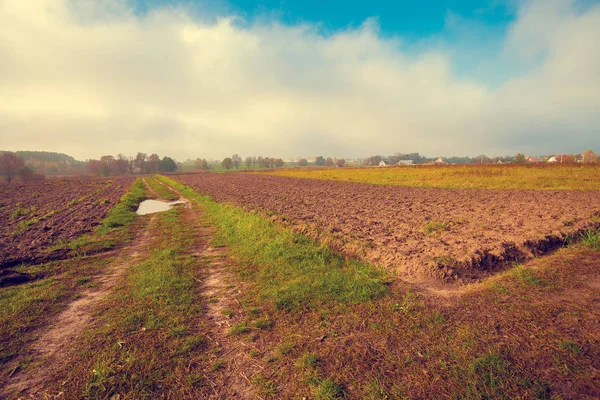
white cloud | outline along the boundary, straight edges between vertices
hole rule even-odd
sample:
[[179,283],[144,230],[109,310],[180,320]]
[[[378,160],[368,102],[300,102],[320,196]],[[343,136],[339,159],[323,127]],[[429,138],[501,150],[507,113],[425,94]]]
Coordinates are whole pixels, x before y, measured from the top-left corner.
[[503,65],[521,65],[527,72],[496,86],[454,75],[451,52],[437,46],[417,53],[404,51],[402,40],[381,38],[375,20],[367,20],[360,28],[323,36],[312,25],[288,26],[269,21],[241,27],[232,16],[204,23],[180,8],[155,10],[146,16],[135,15],[118,0],[0,0],[0,148],[64,151],[82,159],[117,153],[153,152],[178,158],[221,157],[232,154],[289,156],[300,155],[364,156],[418,151],[427,155],[512,154],[519,152],[544,153],[598,148],[600,133],[600,6],[581,7],[568,0],[542,0],[523,3],[496,59]]

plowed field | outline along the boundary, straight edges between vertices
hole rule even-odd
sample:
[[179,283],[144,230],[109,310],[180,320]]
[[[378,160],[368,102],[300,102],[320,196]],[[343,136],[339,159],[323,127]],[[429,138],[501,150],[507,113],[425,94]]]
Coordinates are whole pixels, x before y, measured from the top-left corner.
[[51,246],[61,242],[71,240],[82,234],[90,231],[97,226],[133,183],[132,177],[105,179],[59,179],[23,184],[0,185],[0,268],[23,263],[36,263],[59,258],[58,252],[48,251]]
[[568,240],[593,226],[599,226],[600,206],[600,191],[541,191],[453,189],[398,187],[248,174],[205,174],[179,175],[177,179],[219,202],[230,202],[252,209],[258,209],[306,234],[350,255],[362,257],[371,262],[400,272],[404,277],[419,280],[433,278],[455,281],[467,281],[478,279],[517,261],[523,261],[560,247]]

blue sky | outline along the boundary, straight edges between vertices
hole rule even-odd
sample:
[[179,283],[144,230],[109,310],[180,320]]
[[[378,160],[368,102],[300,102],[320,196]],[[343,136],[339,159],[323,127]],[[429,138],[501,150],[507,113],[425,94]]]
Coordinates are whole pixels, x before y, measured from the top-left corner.
[[0,136],[0,149],[60,151],[83,159],[121,152],[131,156],[139,151],[183,159],[196,157],[220,159],[235,153],[245,156],[309,157],[318,155],[350,158],[416,152],[432,157],[441,156],[579,153],[590,148],[600,153],[600,0],[518,0],[401,2],[397,1],[285,1],[209,0],[0,0],[0,131],[12,133]]
[[217,0],[198,1],[182,0],[136,0],[136,7],[139,13],[144,13],[151,9],[167,6],[182,5],[219,14],[235,14],[243,17],[250,21],[267,16],[288,24],[312,23],[317,24],[326,32],[336,31],[359,26],[368,18],[377,17],[383,36],[398,35],[413,39],[427,37],[444,31],[448,14],[452,13],[489,26],[505,26],[514,19],[516,7],[505,1],[449,0],[407,1],[376,0],[362,1],[351,0],[347,1],[299,0],[264,0],[260,1],[240,0],[221,1]]

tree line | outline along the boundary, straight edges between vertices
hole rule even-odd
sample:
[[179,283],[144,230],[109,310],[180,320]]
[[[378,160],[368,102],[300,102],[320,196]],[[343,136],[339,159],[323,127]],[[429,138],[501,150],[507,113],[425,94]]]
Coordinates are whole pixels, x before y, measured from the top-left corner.
[[21,157],[9,152],[3,152],[0,156],[0,175],[4,176],[7,182],[10,183],[16,177],[23,181],[41,180],[45,179],[44,175],[35,173],[34,170],[25,165],[25,160]]
[[244,159],[239,154],[235,154],[230,157],[227,157],[222,160],[221,165],[224,168],[228,170],[233,168],[238,169],[245,165],[246,169],[254,169],[261,168],[259,169],[279,168],[283,167],[286,163],[280,158],[257,156],[249,156]]
[[149,156],[145,153],[138,152],[135,157],[128,157],[123,154],[119,154],[115,157],[108,155],[103,156],[98,160],[93,159],[87,161],[88,171],[93,174],[106,176],[113,175],[117,175],[141,173],[147,173],[145,174],[164,172],[173,172],[177,170],[177,164],[171,157],[165,156],[161,159],[159,155],[154,153]]

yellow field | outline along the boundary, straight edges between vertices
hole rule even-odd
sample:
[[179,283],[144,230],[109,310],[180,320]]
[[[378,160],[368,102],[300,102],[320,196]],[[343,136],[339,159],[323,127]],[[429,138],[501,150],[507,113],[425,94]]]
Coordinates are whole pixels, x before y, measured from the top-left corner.
[[600,164],[576,165],[546,165],[537,166],[527,165],[459,165],[437,166],[385,167],[320,169],[296,169],[275,171],[268,174],[292,177],[355,182],[388,185],[423,187],[458,188],[493,189],[546,190],[600,190]]

